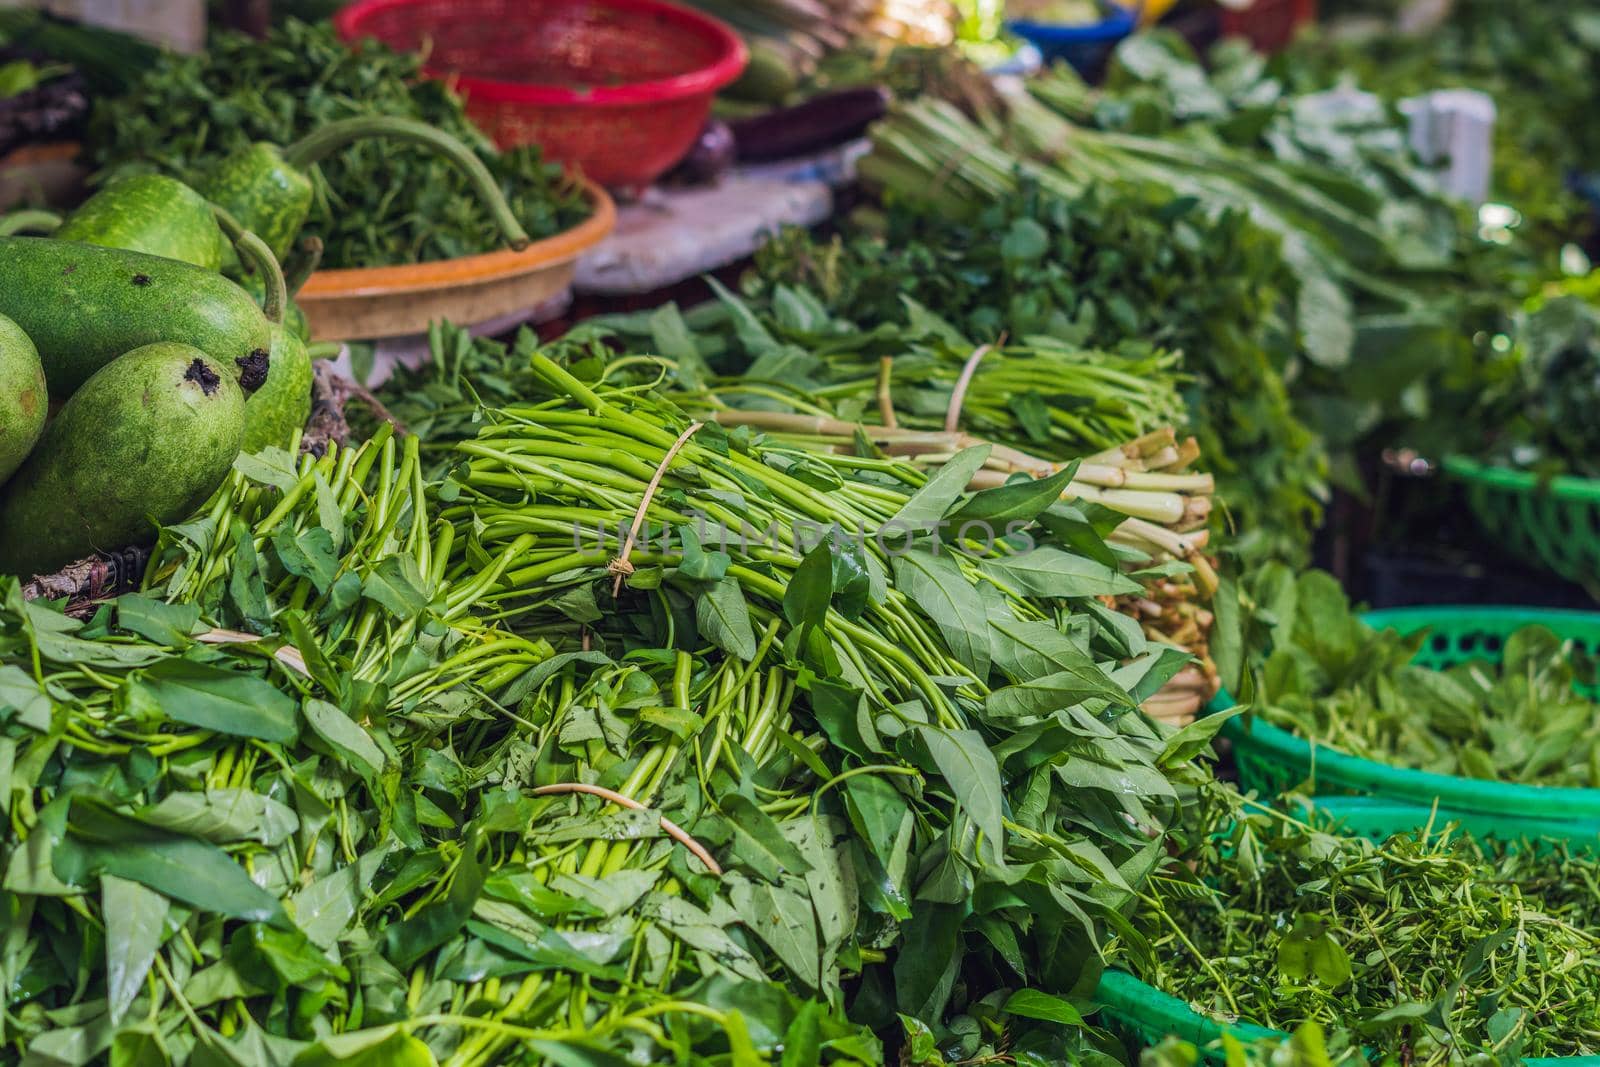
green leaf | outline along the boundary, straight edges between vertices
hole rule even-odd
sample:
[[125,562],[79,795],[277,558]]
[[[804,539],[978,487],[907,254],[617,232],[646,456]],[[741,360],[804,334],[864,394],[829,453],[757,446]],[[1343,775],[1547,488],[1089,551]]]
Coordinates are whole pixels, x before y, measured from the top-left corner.
[[937,555],[925,550],[917,549],[893,556],[893,567],[897,586],[938,629],[958,661],[971,670],[980,681],[987,679],[990,669],[990,644],[984,607],[977,591],[950,554]]
[[622,869],[600,877],[592,878],[577,874],[557,874],[551,878],[551,889],[574,900],[589,905],[600,914],[608,918],[620,915],[632,909],[644,895],[660,881],[662,874],[660,870],[644,870]]
[[990,717],[1016,728],[1023,725],[1023,720],[1048,717],[1059,711],[1096,698],[1109,699],[1121,706],[1137,706],[1130,695],[1116,687],[1103,673],[1095,670],[1100,680],[1079,671],[1063,671],[992,691],[986,701],[986,710]]
[[711,916],[681,896],[670,896],[658,891],[646,896],[639,910],[641,917],[654,921],[691,948],[707,953],[729,971],[737,976],[757,981],[766,981],[767,977],[754,957],[728,934]]
[[723,881],[731,886],[729,898],[745,927],[770,948],[792,977],[809,990],[819,989],[822,979],[820,968],[821,956],[815,917],[809,899],[786,884],[753,881],[732,871]]
[[701,632],[719,647],[743,660],[751,660],[757,652],[757,643],[742,589],[737,581],[731,578],[725,578],[704,587],[696,596],[696,622]]
[[157,804],[141,809],[138,814],[141,820],[174,833],[201,838],[217,845],[251,840],[270,848],[280,845],[299,827],[298,819],[293,810],[279,801],[247,789],[217,789],[198,792],[173,792],[162,798]]
[[384,753],[368,732],[337,706],[322,700],[313,698],[305,701],[302,709],[307,723],[314,734],[342,759],[352,764],[358,773],[370,780],[376,778],[384,768],[386,761]]
[[676,303],[666,303],[655,309],[649,317],[649,332],[654,351],[677,364],[677,380],[686,389],[700,389],[706,376],[706,366],[694,339]]
[[1042,225],[1030,218],[1019,217],[1012,220],[1010,227],[1000,243],[1000,253],[1005,260],[1015,262],[1031,262],[1042,258],[1049,249],[1049,233]]
[[713,277],[707,275],[705,280],[717,298],[729,312],[736,335],[750,356],[757,357],[765,355],[779,347],[778,342],[744,301],[735,295]]
[[782,604],[785,617],[792,626],[823,625],[831,601],[833,586],[833,553],[828,543],[821,543],[806,555],[796,570],[785,591]]
[[940,466],[920,489],[908,499],[883,528],[884,533],[910,533],[934,528],[954,503],[963,496],[974,473],[983,467],[993,449],[990,445],[985,444],[965,449]]
[[1038,445],[1048,444],[1051,439],[1051,422],[1049,406],[1041,394],[1034,390],[1029,390],[1022,392],[1014,393],[1009,397],[1008,406],[1031,443]]
[[398,619],[411,619],[420,614],[429,604],[429,596],[425,589],[426,583],[414,558],[407,555],[392,555],[379,562],[362,581],[361,592],[363,596],[380,604]]
[[296,1055],[290,1067],[436,1067],[437,1062],[426,1044],[411,1035],[398,1023],[385,1026],[326,1036]]
[[919,742],[934,764],[933,769],[943,777],[947,788],[983,835],[983,847],[991,862],[1002,863],[1004,838],[1002,828],[1002,793],[999,769],[993,753],[981,735],[976,730],[949,730],[927,725],[916,725],[907,734]]
[[1126,703],[1126,694],[1098,665],[1093,657],[1070,637],[1049,623],[998,618],[992,625],[997,635],[995,660],[1000,669],[1013,679],[1026,681],[1065,671],[1077,674],[1085,687],[1101,686],[1100,697],[1120,703]]
[[199,607],[192,604],[169,604],[129,592],[115,600],[118,626],[158,644],[170,647],[182,647],[188,644],[200,617]]
[[979,567],[1006,586],[1027,597],[1074,598],[1123,595],[1140,591],[1139,584],[1110,567],[1047,545],[1017,555],[981,560]]
[[261,560],[254,546],[253,532],[240,518],[234,517],[230,525],[234,557],[227,587],[227,600],[242,621],[257,628],[257,632],[265,632],[271,618],[271,609],[262,572]]
[[332,948],[357,915],[366,897],[368,889],[388,853],[385,847],[362,854],[355,863],[340,867],[296,892],[289,900],[289,911],[298,927],[311,942],[325,949]]
[[1175,767],[1193,760],[1198,755],[1209,748],[1216,734],[1227,721],[1246,711],[1242,705],[1228,710],[1204,715],[1176,732],[1166,740],[1163,750],[1157,761],[1158,766],[1165,768]]
[[1024,988],[1012,993],[1001,1007],[1001,1011],[1013,1015],[1076,1027],[1084,1025],[1084,1020],[1078,1010],[1069,1000],[1033,989]]
[[1280,940],[1277,952],[1277,969],[1287,978],[1301,982],[1312,977],[1331,990],[1338,988],[1349,982],[1353,975],[1352,965],[1346,952],[1333,937],[1327,921],[1316,915],[1302,913],[1297,915],[1293,929]]
[[1209,649],[1223,687],[1230,693],[1238,693],[1245,661],[1243,623],[1243,613],[1240,601],[1240,591],[1231,578],[1220,579],[1211,603],[1214,616],[1214,624],[1210,636]]
[[272,542],[280,563],[292,575],[309,580],[319,594],[324,593],[331,587],[338,573],[340,562],[335,550],[332,536],[322,526],[314,526],[297,533],[289,527],[280,527],[273,535]]
[[125,1026],[119,1029],[113,1039],[109,1054],[109,1067],[170,1067],[171,1058],[160,1032],[152,1023],[147,1022],[132,1026]]
[[679,567],[679,573],[684,577],[697,580],[718,581],[724,578],[732,558],[725,552],[719,550],[708,553],[703,549],[698,532],[692,523],[675,528],[682,547],[683,559]]
[[285,449],[272,446],[258,452],[241,454],[234,462],[234,468],[250,480],[286,493],[294,489],[300,479],[295,460]]
[[138,883],[107,874],[101,877],[102,909],[105,926],[106,980],[108,1011],[113,1024],[119,1024],[133,1002],[143,990],[145,981],[163,937],[169,905],[167,898]]
[[457,933],[470,917],[483,887],[485,874],[481,858],[482,846],[476,830],[472,829],[463,844],[463,854],[445,898],[427,906],[410,918],[389,926],[384,931],[381,939],[384,955],[399,968],[408,968]]
[[292,742],[299,735],[296,700],[264,680],[251,675],[180,658],[170,658],[129,677],[123,687],[130,706],[144,713],[233,736],[249,737],[280,743]]
[[769,882],[779,882],[785,874],[799,875],[809,870],[810,866],[798,849],[784,837],[776,821],[746,796],[731,792],[719,801],[719,806],[733,828],[734,836],[730,849],[733,856]]
[[[51,729],[53,704],[50,697],[32,675],[15,664],[0,665],[0,709],[9,709],[17,722],[41,734]],[[0,714],[0,719],[8,717]]]
[[251,881],[247,873],[227,853],[208,843],[160,830],[80,797],[71,802],[67,838],[57,845],[52,860],[57,876],[72,884],[87,885],[93,877],[108,874],[131,881],[203,911],[248,921],[280,925],[288,922],[277,899]]
[[819,1067],[821,1054],[821,1020],[824,1007],[815,1001],[806,1001],[784,1034],[782,1044],[783,1049],[779,1067]]
[[985,528],[990,540],[996,540],[1007,535],[1009,523],[1021,525],[1031,522],[1047,509],[1059,502],[1063,491],[1076,474],[1079,464],[1075,461],[1049,477],[1040,479],[1024,478],[1011,480],[1006,484],[979,491],[966,500],[949,518],[951,534],[957,536],[963,524],[974,523]]

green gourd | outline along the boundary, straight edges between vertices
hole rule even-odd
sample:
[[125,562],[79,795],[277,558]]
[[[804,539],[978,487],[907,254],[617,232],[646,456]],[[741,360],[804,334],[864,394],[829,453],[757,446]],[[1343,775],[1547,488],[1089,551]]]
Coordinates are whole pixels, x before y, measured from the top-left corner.
[[47,238],[0,236],[0,314],[11,318],[36,344],[52,396],[70,397],[97,371],[127,351],[160,341],[180,341],[202,350],[251,392],[265,380],[272,338],[266,316],[244,289],[217,273],[187,263],[143,253]]
[[48,394],[43,369],[36,347],[24,332],[8,318],[0,317],[0,482],[8,479],[30,454],[44,428],[48,410]]
[[21,575],[42,574],[96,551],[112,551],[152,539],[156,523],[172,523],[187,517],[223,482],[239,453],[244,431],[244,394],[223,365],[195,347],[175,342],[160,342],[132,350],[100,368],[69,398],[46,429],[37,446],[0,493],[0,571]]
[[184,183],[161,174],[142,174],[120,179],[99,190],[69,215],[62,226],[53,234],[56,238],[151,254],[186,262],[215,272],[222,268],[225,240],[206,198]]

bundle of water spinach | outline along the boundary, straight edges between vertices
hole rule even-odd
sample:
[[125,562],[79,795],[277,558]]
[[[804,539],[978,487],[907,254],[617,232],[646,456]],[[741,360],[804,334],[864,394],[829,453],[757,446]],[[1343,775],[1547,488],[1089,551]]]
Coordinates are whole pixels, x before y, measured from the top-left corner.
[[1507,636],[1498,652],[1498,662],[1479,658],[1438,672],[1410,662],[1429,637],[1426,629],[1408,635],[1367,625],[1354,612],[1334,577],[1314,570],[1295,579],[1286,568],[1268,567],[1250,581],[1262,646],[1271,648],[1258,673],[1259,688],[1251,712],[1302,737],[1369,760],[1436,773],[1547,786],[1600,787],[1600,723],[1595,704],[1574,687],[1594,685],[1595,665],[1587,654],[1543,626],[1529,625]]
[[1600,960],[1594,954],[1600,927],[1600,862],[1585,843],[1553,841],[1480,844],[1442,824],[1375,842],[1341,835],[1324,820],[1300,821],[1216,787],[1190,811],[1174,837],[1176,861],[1148,880],[1134,925],[1149,942],[1150,952],[1131,951],[1123,962],[1143,979],[1217,1019],[1245,1021],[1287,1032],[1307,1021],[1354,1029],[1368,1048],[1409,1063],[1515,1064],[1523,1057],[1588,1056],[1600,1049]]
[[[547,398],[488,412],[479,437],[456,446],[460,463],[439,491],[457,535],[448,576],[484,575],[479,610],[500,626],[549,638],[576,656],[653,660],[665,649],[690,650],[733,681],[710,697],[639,713],[663,734],[642,756],[634,747],[636,728],[605,713],[570,734],[608,784],[673,768],[659,790],[666,813],[699,837],[694,795],[728,821],[705,832],[782,901],[817,899],[794,864],[761,854],[809,816],[835,819],[861,895],[858,917],[842,942],[823,908],[784,907],[784,924],[756,923],[757,937],[794,936],[839,960],[887,958],[887,966],[863,967],[853,1017],[874,1026],[894,1025],[894,1011],[924,1021],[942,1040],[994,1011],[991,992],[1023,983],[1052,994],[1092,988],[1107,931],[1129,931],[1120,911],[1163,849],[1155,832],[1174,816],[1181,790],[1204,776],[1189,762],[1218,724],[1211,719],[1179,734],[1148,722],[1136,707],[1189,661],[1187,654],[1148,642],[1139,626],[1096,599],[1138,588],[1114,567],[1070,547],[1097,536],[1060,499],[1060,483],[1029,478],[973,493],[966,488],[987,449],[968,449],[931,474],[896,458],[813,454],[688,418],[639,388],[589,384],[538,354],[532,358]],[[728,707],[761,705],[748,731],[724,724]]]

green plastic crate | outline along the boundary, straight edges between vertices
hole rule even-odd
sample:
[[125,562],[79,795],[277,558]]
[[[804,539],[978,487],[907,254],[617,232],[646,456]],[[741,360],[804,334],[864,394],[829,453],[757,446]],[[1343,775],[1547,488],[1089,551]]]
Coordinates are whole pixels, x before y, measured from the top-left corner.
[[[1600,819],[1600,789],[1511,784],[1437,774],[1383,764],[1329,749],[1254,717],[1244,716],[1225,723],[1220,734],[1232,740],[1241,786],[1270,797],[1303,787],[1315,795],[1369,795],[1426,807],[1435,805],[1452,814],[1473,812],[1565,821]],[[1505,638],[1526,625],[1541,624],[1591,654],[1600,648],[1600,613],[1503,607],[1425,607],[1373,612],[1363,617],[1371,626],[1411,633],[1425,628],[1432,632],[1413,662],[1436,670],[1473,659],[1496,661]],[[1233,699],[1224,692],[1210,704],[1213,711],[1229,708]],[[1580,687],[1579,692],[1589,699],[1600,699],[1594,687]]]
[[[1204,1048],[1227,1033],[1242,1041],[1287,1037],[1283,1033],[1248,1023],[1227,1023],[1195,1011],[1187,1002],[1154,988],[1127,972],[1113,969],[1105,972],[1092,999],[1101,1008],[1101,1023],[1140,1047],[1151,1047],[1170,1034]],[[1398,832],[1414,831],[1431,822],[1438,827],[1453,821],[1468,833],[1510,841],[1543,837],[1564,837],[1575,844],[1585,842],[1600,848],[1600,820],[1582,823],[1566,822],[1501,814],[1455,814],[1447,819],[1426,807],[1362,797],[1317,798],[1315,809],[1333,818],[1349,833],[1382,840]],[[1600,1056],[1556,1058],[1529,1058],[1522,1061],[1530,1067],[1600,1067]],[[1205,1051],[1202,1062],[1220,1066],[1224,1061],[1220,1053]]]
[[1463,485],[1469,505],[1479,524],[1491,538],[1531,565],[1541,566],[1573,582],[1593,586],[1600,583],[1600,481],[1562,475],[1544,479],[1536,474],[1451,456],[1444,461],[1445,472]]

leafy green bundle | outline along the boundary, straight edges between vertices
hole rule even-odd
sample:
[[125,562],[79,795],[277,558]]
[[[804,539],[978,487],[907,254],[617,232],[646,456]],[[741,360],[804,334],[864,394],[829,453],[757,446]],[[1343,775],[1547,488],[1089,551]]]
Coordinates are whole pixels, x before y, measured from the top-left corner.
[[[263,41],[228,33],[214,34],[205,53],[195,56],[164,55],[125,96],[97,100],[86,140],[86,156],[103,176],[155,169],[193,183],[221,158],[258,140],[287,145],[327,122],[365,115],[393,115],[423,121],[472,146],[499,181],[516,217],[535,240],[572,226],[588,212],[584,194],[532,147],[499,153],[465,115],[462,104],[442,83],[421,76],[419,56],[395,54],[372,40],[350,48],[329,27],[289,20]],[[500,234],[471,193],[465,178],[447,163],[420,150],[376,140],[356,144],[320,165],[319,196],[307,225],[325,243],[324,266],[354,268],[435,260],[482,253],[500,246]]]
[[[940,1041],[976,1039],[990,994],[1023,981],[1051,994],[1092,989],[1105,930],[1128,930],[1118,911],[1162,848],[1143,828],[1162,826],[1199,773],[1188,761],[1204,748],[1214,720],[1171,735],[1133,710],[1188,659],[1147,643],[1138,627],[1095,599],[1138,586],[1084,550],[1093,536],[1048,480],[965,492],[985,450],[964,451],[931,477],[899,459],[811,454],[687,419],[640,389],[600,384],[601,360],[566,370],[536,354],[546,397],[492,413],[478,437],[457,447],[462,462],[441,491],[458,531],[455,570],[510,556],[480,598],[491,618],[519,633],[587,635],[588,656],[656,657],[658,648],[693,649],[731,689],[651,714],[652,731],[601,722],[586,758],[603,783],[674,768],[661,787],[671,819],[703,794],[712,841],[722,811],[734,854],[747,866],[814,811],[850,828],[834,847],[847,854],[863,899],[855,923],[834,928],[799,904],[817,898],[796,864],[752,866],[789,921],[756,924],[757,937],[798,936],[840,963],[885,952],[890,965],[863,969],[851,1017],[874,1026],[893,1023],[893,1011],[922,1021]],[[1011,538],[984,543],[982,523],[1015,524]],[[748,729],[730,709],[758,707]],[[628,553],[621,528],[639,531]],[[928,531],[900,544],[908,528]]]
[[[281,452],[250,458],[193,522],[166,531],[145,594],[123,597],[83,624],[23,598],[8,578],[0,611],[0,752],[9,782],[1,896],[9,916],[3,1062],[199,1064],[404,1064],[615,1063],[614,1054],[761,1064],[779,1044],[799,1046],[803,1062],[878,1062],[877,1041],[843,1019],[837,1003],[806,1002],[821,956],[780,987],[768,977],[784,973],[734,928],[788,907],[732,870],[717,896],[654,811],[581,812],[567,790],[541,794],[533,787],[566,781],[567,762],[600,740],[592,730],[686,700],[689,685],[727,685],[683,652],[624,662],[555,656],[551,645],[482,623],[467,613],[483,582],[441,580],[454,529],[438,521],[423,494],[416,445],[386,440],[293,463]],[[803,869],[840,924],[854,907],[852,872],[835,862],[829,818],[799,819],[759,857]],[[749,709],[779,703],[781,684]]]
[[1600,962],[1594,951],[1600,915],[1600,860],[1561,841],[1506,849],[1484,847],[1450,829],[1393,836],[1381,843],[1346,837],[1259,807],[1220,788],[1194,810],[1179,834],[1181,862],[1152,877],[1135,925],[1150,938],[1153,952],[1129,957],[1143,979],[1213,1015],[1288,1031],[1306,1021],[1355,1029],[1369,1047],[1408,1062],[1481,1062],[1515,1064],[1522,1057],[1592,1055],[1600,1046]]
[[[859,322],[903,322],[910,300],[935,309],[961,333],[983,341],[1008,335],[1035,343],[1095,348],[1146,364],[1164,350],[1182,358],[1175,368],[1142,370],[1147,377],[1177,374],[1192,428],[1231,516],[1230,544],[1245,558],[1304,559],[1325,491],[1326,455],[1293,409],[1282,372],[1294,359],[1294,332],[1283,316],[1294,287],[1272,239],[1240,213],[1207,214],[1194,202],[1107,183],[1076,196],[1053,195],[1038,185],[997,196],[970,217],[901,200],[890,211],[884,237],[860,236],[828,245],[795,232],[765,248],[750,286],[757,297],[773,301],[783,287],[804,286],[841,317]],[[1014,392],[1012,419],[973,425],[998,441],[1024,448],[1039,448],[1025,408],[1026,392]],[[1061,418],[1070,418],[1077,402],[1046,393]]]
[[1271,652],[1263,664],[1251,713],[1315,742],[1370,760],[1437,773],[1530,784],[1600,788],[1600,723],[1594,703],[1573,690],[1576,684],[1594,685],[1594,667],[1588,657],[1541,626],[1528,626],[1509,636],[1499,651],[1499,662],[1474,661],[1436,672],[1409,662],[1427,639],[1426,631],[1408,635],[1372,628],[1356,617],[1334,577],[1314,570],[1294,580],[1285,569],[1268,568],[1252,579],[1261,619],[1270,626]]

